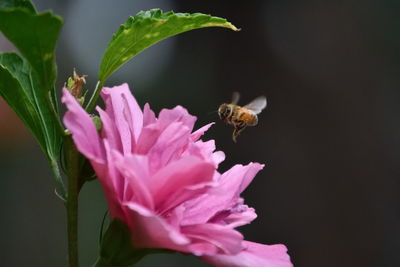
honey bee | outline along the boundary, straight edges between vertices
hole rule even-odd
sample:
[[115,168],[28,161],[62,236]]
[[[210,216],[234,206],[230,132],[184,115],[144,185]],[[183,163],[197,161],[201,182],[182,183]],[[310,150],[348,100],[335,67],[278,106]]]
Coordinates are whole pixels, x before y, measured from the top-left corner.
[[265,96],[258,97],[252,101],[248,104],[242,107],[237,104],[240,97],[239,93],[235,92],[234,91],[230,105],[225,103],[219,106],[218,112],[220,119],[226,123],[234,126],[234,130],[232,136],[233,140],[236,144],[237,138],[242,131],[248,126],[253,126],[257,125],[258,121],[257,115],[267,106],[267,101]]

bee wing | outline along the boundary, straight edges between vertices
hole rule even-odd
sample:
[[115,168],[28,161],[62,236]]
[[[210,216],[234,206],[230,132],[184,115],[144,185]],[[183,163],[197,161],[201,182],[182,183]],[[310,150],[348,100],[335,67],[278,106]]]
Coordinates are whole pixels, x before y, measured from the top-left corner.
[[267,105],[267,101],[265,96],[260,96],[255,99],[248,104],[243,107],[246,108],[252,111],[256,114],[259,114]]
[[237,92],[233,92],[232,97],[231,104],[237,105],[239,101],[240,97],[240,94]]

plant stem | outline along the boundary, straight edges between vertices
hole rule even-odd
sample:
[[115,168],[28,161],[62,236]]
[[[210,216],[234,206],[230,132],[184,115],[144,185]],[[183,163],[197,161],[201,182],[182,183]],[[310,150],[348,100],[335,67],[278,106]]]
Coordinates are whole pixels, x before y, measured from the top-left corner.
[[68,242],[68,257],[69,267],[79,267],[78,248],[78,199],[79,167],[79,154],[70,136],[66,137],[68,153],[68,184],[67,211],[67,220]]
[[98,81],[96,85],[95,89],[85,109],[88,113],[90,113],[92,109],[93,109],[95,105],[101,90],[103,86],[103,82],[99,81]]

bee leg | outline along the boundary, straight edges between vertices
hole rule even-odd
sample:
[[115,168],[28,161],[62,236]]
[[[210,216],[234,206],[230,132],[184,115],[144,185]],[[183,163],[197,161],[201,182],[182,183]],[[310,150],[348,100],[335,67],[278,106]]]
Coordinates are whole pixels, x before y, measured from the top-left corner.
[[236,125],[233,132],[232,137],[232,138],[235,143],[237,142],[237,138],[242,131],[246,128],[246,125],[244,124],[239,124],[241,125]]

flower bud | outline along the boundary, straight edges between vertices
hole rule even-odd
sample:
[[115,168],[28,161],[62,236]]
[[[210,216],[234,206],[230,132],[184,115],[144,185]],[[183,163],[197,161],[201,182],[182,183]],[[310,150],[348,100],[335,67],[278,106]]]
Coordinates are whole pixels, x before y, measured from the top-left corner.
[[79,76],[74,69],[73,73],[73,77],[69,77],[67,82],[67,86],[66,86],[68,90],[74,97],[79,103],[82,106],[84,102],[85,95],[83,95],[83,87],[86,82],[85,77],[86,79],[87,75]]

